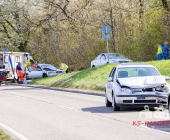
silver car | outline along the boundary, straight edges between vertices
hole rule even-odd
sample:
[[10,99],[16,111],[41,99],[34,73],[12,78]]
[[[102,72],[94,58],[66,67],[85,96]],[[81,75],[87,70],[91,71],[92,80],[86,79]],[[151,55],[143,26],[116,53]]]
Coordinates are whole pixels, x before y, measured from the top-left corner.
[[27,79],[37,78],[41,78],[53,76],[64,73],[66,73],[64,70],[57,68],[50,64],[39,64],[33,69],[31,69],[31,67],[27,69],[26,73]]
[[121,107],[143,107],[146,105],[153,108],[156,107],[164,106],[166,108],[170,107],[170,86],[165,80],[167,79],[163,76],[161,76],[157,69],[154,66],[143,63],[123,63],[123,64],[115,66],[111,71],[106,83],[105,88],[105,102],[107,107],[113,106],[113,110],[115,111],[119,111]]
[[104,53],[99,55],[95,58],[96,59],[92,61],[91,64],[91,68],[97,67],[98,66],[104,65],[108,63],[115,64],[122,63],[133,62],[133,61],[120,54],[114,53]]

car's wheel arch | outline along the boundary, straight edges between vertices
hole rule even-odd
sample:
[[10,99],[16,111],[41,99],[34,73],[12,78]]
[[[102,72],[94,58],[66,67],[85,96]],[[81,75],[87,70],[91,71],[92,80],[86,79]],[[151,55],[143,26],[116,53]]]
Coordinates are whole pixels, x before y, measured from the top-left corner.
[[114,91],[112,89],[112,100],[114,95],[114,97],[116,102],[116,97]]
[[168,108],[170,111],[170,96],[169,94],[168,101]]
[[112,99],[114,95],[114,91],[112,89]]
[[43,78],[48,76],[47,75],[46,73],[43,73]]

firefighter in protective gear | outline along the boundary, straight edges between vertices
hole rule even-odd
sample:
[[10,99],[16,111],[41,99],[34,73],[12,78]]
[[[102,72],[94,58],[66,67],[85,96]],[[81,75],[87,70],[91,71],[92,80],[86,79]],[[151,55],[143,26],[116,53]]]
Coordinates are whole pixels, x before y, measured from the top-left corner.
[[60,66],[59,67],[62,69],[67,73],[68,73],[68,66],[66,64],[62,63],[58,65]]
[[21,62],[19,62],[16,68],[16,73],[18,73],[18,71],[22,71],[21,64]]
[[36,62],[32,65],[31,70],[35,70],[35,69],[38,64],[37,62]]
[[18,77],[17,82],[18,80],[18,83],[22,82],[25,77],[24,78],[25,74],[22,72],[21,63],[19,62],[16,68],[16,72]]
[[157,55],[157,60],[162,60],[162,48],[160,43],[157,44],[158,48]]

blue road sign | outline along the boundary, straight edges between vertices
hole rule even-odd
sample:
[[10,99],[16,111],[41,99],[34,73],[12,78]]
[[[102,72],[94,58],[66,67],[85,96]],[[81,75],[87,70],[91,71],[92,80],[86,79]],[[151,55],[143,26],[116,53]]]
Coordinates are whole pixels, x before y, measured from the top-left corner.
[[109,39],[110,39],[110,34],[103,34],[103,38],[104,40]]
[[102,28],[102,32],[105,34],[109,34],[111,30],[110,26],[108,25],[104,25]]

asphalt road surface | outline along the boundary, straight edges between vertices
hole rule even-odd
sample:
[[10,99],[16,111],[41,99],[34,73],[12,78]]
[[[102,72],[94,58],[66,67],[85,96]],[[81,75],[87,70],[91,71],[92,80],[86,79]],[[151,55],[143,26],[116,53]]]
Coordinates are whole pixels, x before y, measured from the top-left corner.
[[[164,120],[152,117],[145,120],[141,119],[140,112],[143,110],[139,109],[124,109],[115,113],[111,107],[105,107],[105,98],[98,96],[66,92],[36,88],[16,86],[3,86],[3,84],[0,88],[0,123],[8,127],[17,132],[26,138],[32,140],[133,140],[158,140],[162,139],[166,140],[170,139],[169,127],[167,120]],[[154,121],[152,122],[165,121],[163,126],[157,125],[157,127],[151,126],[147,127],[144,121]],[[13,132],[12,136],[15,137],[14,134]],[[151,113],[155,113],[153,110]],[[1,124],[1,128],[3,128]],[[149,129],[154,128],[156,129]]]

